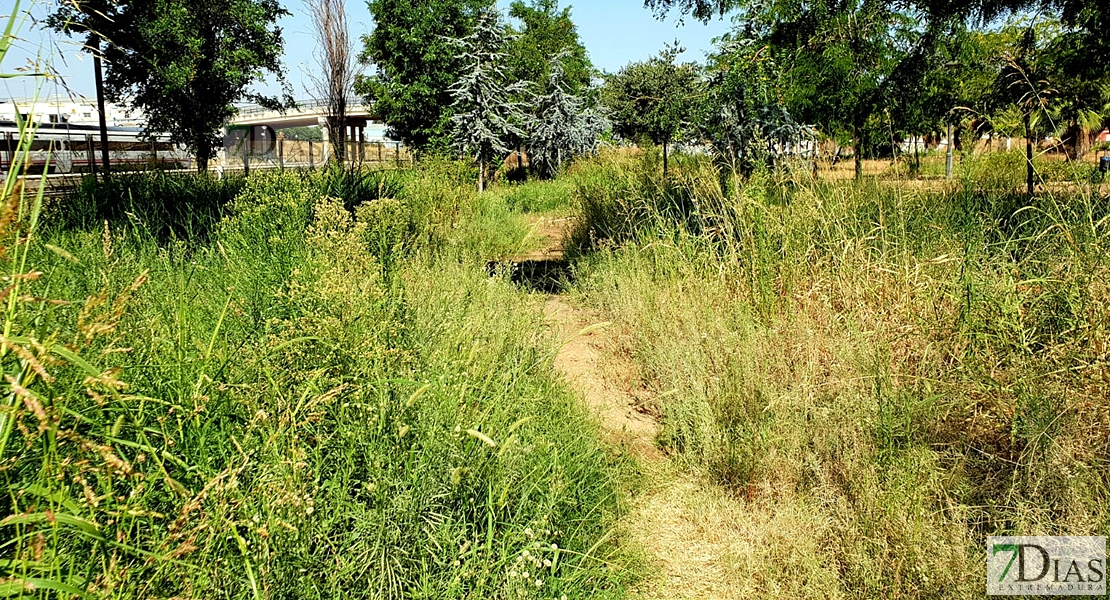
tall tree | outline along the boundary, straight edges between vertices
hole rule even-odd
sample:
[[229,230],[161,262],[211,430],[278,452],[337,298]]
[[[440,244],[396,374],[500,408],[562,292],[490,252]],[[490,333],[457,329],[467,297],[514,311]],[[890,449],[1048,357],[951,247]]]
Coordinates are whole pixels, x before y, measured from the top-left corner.
[[676,45],[670,45],[659,54],[646,61],[631,63],[615,74],[607,77],[602,93],[603,104],[609,109],[615,133],[629,140],[647,139],[662,146],[664,176],[668,169],[668,147],[690,122],[695,99],[700,92],[699,67],[694,63],[675,64],[675,59],[684,50]]
[[341,165],[346,159],[346,124],[348,95],[352,89],[357,76],[357,65],[352,54],[347,17],[344,0],[304,0],[309,11],[318,42],[317,57],[321,70],[318,75],[310,75],[315,87],[316,97],[325,104],[328,112],[327,126],[333,155]]
[[555,55],[550,60],[548,71],[547,93],[536,97],[533,104],[536,116],[531,119],[527,145],[532,167],[538,170],[542,176],[552,177],[562,172],[564,163],[578,156],[596,151],[601,135],[611,124],[596,108],[588,107],[584,98],[571,93],[569,82],[563,70],[563,56]]
[[752,34],[766,41],[770,51],[783,69],[784,106],[799,120],[816,125],[824,133],[841,141],[851,141],[854,148],[856,177],[861,177],[866,129],[882,105],[883,87],[895,70],[905,46],[906,22],[904,16],[890,9],[889,5],[862,0],[833,1],[821,0],[800,4],[785,0],[756,4],[742,13]]
[[287,91],[281,99],[250,92],[252,86],[261,82],[265,73],[273,74],[284,85],[280,59],[284,41],[276,20],[288,14],[276,0],[77,0],[60,4],[47,23],[62,32],[85,36],[89,48],[104,40],[102,50],[107,67],[106,82],[108,99],[144,111],[147,133],[169,132],[175,141],[186,144],[196,155],[198,170],[204,171],[220,144],[220,129],[235,113],[234,103],[248,99],[276,109],[293,103]]
[[1010,25],[1020,31],[1016,43],[1012,48],[1003,53],[1001,70],[996,81],[995,99],[1002,110],[1010,109],[1015,111],[1020,120],[1026,144],[1026,192],[1031,199],[1035,192],[1034,142],[1050,129],[1051,115],[1050,111],[1056,92],[1048,78],[1050,62],[1046,60],[1047,41],[1039,33],[1035,22],[1029,22],[1022,25]]
[[750,37],[742,37],[743,32],[735,32],[722,39],[717,51],[710,59],[706,99],[701,105],[697,121],[700,132],[713,146],[724,173],[732,174],[735,190],[741,174],[749,174],[758,164],[769,164],[781,154],[797,148],[802,141],[814,141],[816,131],[796,122],[781,101],[781,71],[764,42]]
[[399,139],[419,150],[447,149],[453,98],[451,88],[463,72],[465,64],[451,40],[464,37],[470,33],[476,15],[488,6],[487,0],[369,0],[368,6],[375,23],[373,31],[363,39],[362,61],[373,66],[374,74],[357,78],[355,90],[371,102],[388,127],[390,136]]
[[514,35],[506,45],[511,79],[535,83],[535,92],[542,93],[549,92],[550,72],[553,57],[558,57],[566,86],[572,94],[581,95],[589,88],[593,74],[593,67],[586,50],[579,40],[576,26],[572,20],[570,7],[559,9],[557,0],[532,0],[527,4],[522,0],[516,0],[510,5],[509,16],[521,22],[519,28],[513,30]]
[[508,153],[511,140],[521,138],[525,133],[514,123],[522,120],[519,107],[512,99],[523,87],[521,81],[511,85],[506,84],[505,53],[505,32],[494,4],[479,13],[472,34],[451,41],[465,66],[464,73],[450,90],[454,100],[450,136],[454,147],[461,153],[474,158],[478,167],[478,192],[484,191],[487,166],[494,160]]

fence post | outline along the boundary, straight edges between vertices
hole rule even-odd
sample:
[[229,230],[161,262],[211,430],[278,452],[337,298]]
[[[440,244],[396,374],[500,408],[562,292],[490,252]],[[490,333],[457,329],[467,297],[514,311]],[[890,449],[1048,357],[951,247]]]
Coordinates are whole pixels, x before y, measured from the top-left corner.
[[278,137],[278,156],[279,166],[280,170],[284,171],[284,155],[283,148],[284,136],[282,135]]
[[14,167],[14,152],[12,142],[12,132],[6,132],[4,138],[5,136],[5,148],[7,157],[8,165],[8,170],[11,171]]
[[378,162],[379,164],[383,162],[382,151],[383,142],[379,141],[376,144],[377,148]]
[[395,142],[395,166],[399,169],[401,165],[400,150],[400,142]]
[[313,143],[310,139],[308,142],[308,160],[310,168],[314,168],[313,149]]

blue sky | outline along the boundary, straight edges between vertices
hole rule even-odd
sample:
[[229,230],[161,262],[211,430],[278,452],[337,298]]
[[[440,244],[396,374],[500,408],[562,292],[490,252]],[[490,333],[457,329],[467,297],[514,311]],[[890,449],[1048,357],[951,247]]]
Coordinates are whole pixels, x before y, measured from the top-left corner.
[[[581,39],[595,65],[602,70],[614,71],[631,61],[642,60],[661,50],[665,43],[677,40],[687,49],[681,60],[701,60],[712,47],[712,39],[728,31],[728,21],[716,20],[707,25],[690,20],[680,25],[675,17],[659,22],[642,4],[642,0],[580,0],[576,2],[561,2],[562,7],[569,5]],[[23,40],[5,60],[4,71],[10,71],[38,53],[40,48],[47,55],[53,47],[55,67],[71,90],[91,97],[94,91],[91,60],[79,52],[76,45],[25,22],[22,33]],[[315,65],[312,55],[315,43],[301,0],[286,0],[286,7],[294,14],[282,21],[286,45],[284,60],[288,78],[296,98],[307,97],[305,72]],[[347,4],[353,36],[360,37],[372,30],[372,21],[364,1],[349,0]],[[19,79],[0,80],[0,94],[4,97],[27,97],[33,92],[32,83]],[[51,83],[42,91],[47,94],[65,93],[60,85]],[[35,16],[42,17],[42,6],[36,6],[31,10]],[[499,6],[507,11],[510,0],[498,0]],[[262,91],[274,91],[277,87],[268,83]]]

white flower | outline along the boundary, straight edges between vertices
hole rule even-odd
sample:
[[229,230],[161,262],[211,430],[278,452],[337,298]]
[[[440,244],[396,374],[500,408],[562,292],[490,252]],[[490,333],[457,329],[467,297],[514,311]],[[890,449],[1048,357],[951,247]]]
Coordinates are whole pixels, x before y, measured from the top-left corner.
[[536,587],[538,588],[542,587],[543,583],[544,582],[540,579],[536,579],[535,582]]
[[544,559],[543,564],[544,567],[549,568],[553,565],[550,559]]
[[525,535],[529,537],[530,538],[534,537],[534,534],[533,530],[529,527],[524,530]]
[[556,543],[552,543],[550,547],[552,551],[556,551],[558,550],[558,546]]

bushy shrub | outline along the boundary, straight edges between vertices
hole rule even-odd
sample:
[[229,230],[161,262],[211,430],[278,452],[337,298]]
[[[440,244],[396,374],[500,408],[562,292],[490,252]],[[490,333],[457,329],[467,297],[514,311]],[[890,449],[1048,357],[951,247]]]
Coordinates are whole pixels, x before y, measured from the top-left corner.
[[244,178],[230,175],[220,179],[205,174],[157,172],[117,174],[109,178],[84,177],[78,184],[47,205],[44,221],[46,227],[57,230],[74,229],[101,229],[105,220],[112,226],[131,226],[163,244],[171,240],[181,240],[191,244],[205,242],[227,205],[244,187]]

